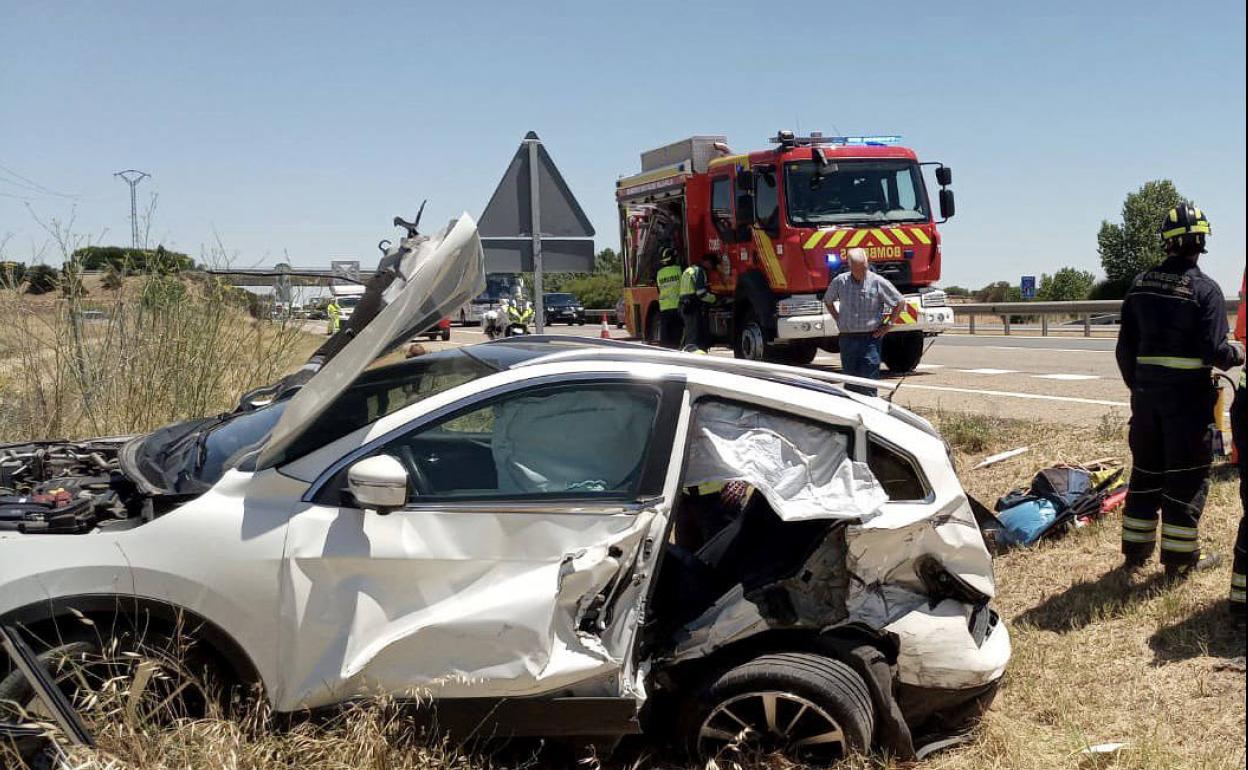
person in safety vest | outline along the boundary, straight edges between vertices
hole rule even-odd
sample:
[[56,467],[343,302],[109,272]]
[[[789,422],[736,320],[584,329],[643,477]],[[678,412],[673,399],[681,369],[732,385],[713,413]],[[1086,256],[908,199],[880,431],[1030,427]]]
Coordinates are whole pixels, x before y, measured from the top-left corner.
[[706,353],[710,345],[709,327],[707,313],[710,306],[716,302],[716,298],[709,290],[708,271],[714,268],[716,261],[716,256],[708,254],[702,258],[702,264],[692,264],[682,272],[679,284],[679,305],[683,328],[681,348],[688,351],[691,347]]
[[534,311],[532,305],[526,300],[522,298],[518,298],[507,305],[507,319],[509,324],[518,324],[526,327],[533,322],[534,316]]
[[661,251],[661,267],[657,273],[656,280],[659,292],[659,340],[662,347],[673,348],[678,346],[681,340],[683,330],[679,304],[680,295],[681,269],[677,262],[675,251],[668,246]]
[[341,324],[341,309],[335,298],[331,298],[326,307],[328,319],[328,332],[331,336],[339,331]]
[[[1241,371],[1231,412],[1231,422],[1240,478],[1239,490],[1242,514],[1234,547],[1230,596],[1230,610],[1234,619],[1239,623],[1245,623],[1248,606],[1248,364]],[[1248,333],[1245,327],[1245,284],[1241,283],[1241,292],[1236,337],[1243,343]]]
[[1123,519],[1122,548],[1125,569],[1134,570],[1146,565],[1158,543],[1158,510],[1161,517],[1160,551],[1167,579],[1185,578],[1192,570],[1216,566],[1221,557],[1202,553],[1197,527],[1205,504],[1212,453],[1213,411],[1217,395],[1210,368],[1226,369],[1243,362],[1243,350],[1229,341],[1225,301],[1218,284],[1197,268],[1197,260],[1204,251],[1210,225],[1203,211],[1188,202],[1170,210],[1159,227],[1166,255],[1160,264],[1136,277],[1123,302],[1116,358],[1123,379],[1131,392],[1131,417],[1128,441],[1134,458]]

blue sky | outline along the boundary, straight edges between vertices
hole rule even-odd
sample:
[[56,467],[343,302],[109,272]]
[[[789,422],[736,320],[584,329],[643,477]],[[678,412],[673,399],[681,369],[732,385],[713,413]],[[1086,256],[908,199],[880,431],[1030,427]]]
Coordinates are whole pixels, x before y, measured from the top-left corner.
[[160,193],[153,238],[196,255],[219,238],[240,265],[271,264],[287,253],[295,264],[322,265],[334,257],[375,258],[374,243],[395,233],[387,223],[428,197],[431,222],[466,210],[478,216],[525,131],[537,130],[598,230],[597,246],[619,246],[612,195],[614,179],[637,169],[639,151],[696,133],[724,133],[736,149],[760,148],[778,128],[900,134],[924,157],[953,167],[959,214],[945,228],[945,284],[978,285],[1071,265],[1098,271],[1094,237],[1102,218],[1117,217],[1124,194],[1152,178],[1168,177],[1212,216],[1214,236],[1204,267],[1233,291],[1245,262],[1245,6],[1241,0],[1214,2],[885,3],[585,2],[334,3],[0,2],[0,165],[62,196],[39,191],[0,170],[0,231],[9,258],[26,259],[46,241],[26,205],[44,218],[76,216],[77,230],[115,244],[129,242],[127,190],[111,173],[132,166],[152,173],[139,190]]

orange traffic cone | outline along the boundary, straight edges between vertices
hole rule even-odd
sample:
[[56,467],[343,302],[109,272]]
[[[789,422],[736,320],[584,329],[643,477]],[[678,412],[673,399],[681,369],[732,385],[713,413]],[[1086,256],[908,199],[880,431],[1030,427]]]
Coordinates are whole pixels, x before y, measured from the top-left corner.
[[603,313],[601,317],[601,323],[600,338],[605,339],[612,339],[610,332],[606,313]]

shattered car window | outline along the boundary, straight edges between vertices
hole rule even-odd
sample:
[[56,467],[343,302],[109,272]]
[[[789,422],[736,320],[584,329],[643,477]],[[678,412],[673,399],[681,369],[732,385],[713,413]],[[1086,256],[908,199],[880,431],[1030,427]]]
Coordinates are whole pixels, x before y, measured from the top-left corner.
[[477,356],[466,354],[461,348],[433,353],[366,371],[333,401],[285,451],[277,464],[295,459],[377,420],[431,396],[493,373],[500,369]]
[[852,460],[852,434],[849,430],[750,405],[712,399],[699,402],[695,415],[689,463],[683,484],[694,485],[710,481],[743,480],[758,489],[784,521],[819,519],[865,519],[876,515],[888,497],[867,465]]
[[416,498],[479,498],[543,496],[633,496],[637,492],[651,440],[659,402],[659,391],[649,387],[607,385],[565,386],[540,388],[512,394],[396,439],[381,450],[408,465]]

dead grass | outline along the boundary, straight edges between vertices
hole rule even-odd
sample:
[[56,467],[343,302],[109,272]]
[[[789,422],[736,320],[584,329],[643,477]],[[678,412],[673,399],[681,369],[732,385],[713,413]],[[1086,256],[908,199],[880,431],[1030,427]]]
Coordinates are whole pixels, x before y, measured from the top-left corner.
[[[1015,652],[998,700],[975,744],[932,759],[926,765],[934,770],[980,767],[1007,770],[1108,767],[1126,770],[1243,768],[1245,763],[1245,675],[1218,668],[1228,658],[1245,655],[1245,633],[1233,629],[1225,613],[1230,563],[1179,586],[1163,587],[1158,566],[1131,580],[1113,570],[1119,562],[1119,515],[1032,550],[1015,551],[997,560],[998,608],[1010,625]],[[1084,462],[1111,456],[1129,462],[1121,421],[1110,417],[1100,425],[1078,428],[1003,420],[995,426],[992,440],[977,453],[958,452],[959,468],[968,469],[985,456],[1019,446],[1031,446],[1029,453],[987,468],[960,473],[967,491],[989,505],[1010,488],[1026,484],[1036,469],[1059,462]],[[1235,470],[1225,467],[1217,471],[1200,529],[1207,549],[1229,554],[1240,514]],[[1128,744],[1116,759],[1094,765],[1076,755],[1085,746],[1113,742]]]

